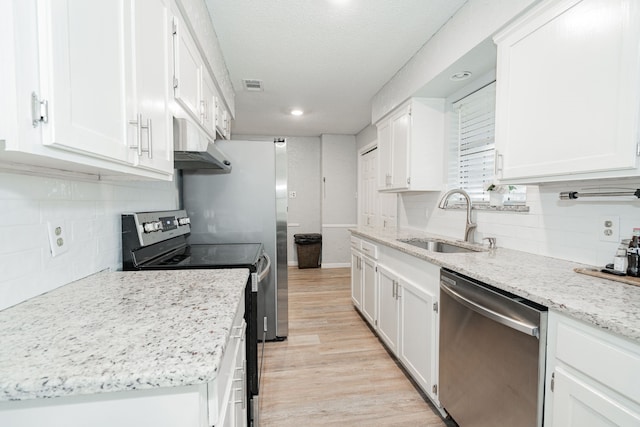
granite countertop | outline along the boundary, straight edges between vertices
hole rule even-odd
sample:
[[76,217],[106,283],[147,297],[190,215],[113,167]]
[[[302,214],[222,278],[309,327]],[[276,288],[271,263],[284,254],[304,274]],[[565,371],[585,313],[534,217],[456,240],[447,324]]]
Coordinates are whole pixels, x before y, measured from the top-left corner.
[[[363,227],[351,229],[354,235],[366,238],[443,267],[447,268],[523,297],[580,320],[640,343],[640,287],[584,275],[574,272],[574,268],[589,268],[593,266],[512,250],[499,248],[489,251],[486,247],[461,243],[449,238],[411,230],[381,231]],[[453,242],[469,247],[482,248],[481,252],[445,254],[427,251],[397,240],[408,238],[434,238],[438,240]]]
[[197,270],[150,271],[99,273],[67,285],[0,312],[0,401],[17,400],[189,385],[208,382],[215,378],[230,334],[230,329],[242,298],[249,273],[247,269],[213,270]]

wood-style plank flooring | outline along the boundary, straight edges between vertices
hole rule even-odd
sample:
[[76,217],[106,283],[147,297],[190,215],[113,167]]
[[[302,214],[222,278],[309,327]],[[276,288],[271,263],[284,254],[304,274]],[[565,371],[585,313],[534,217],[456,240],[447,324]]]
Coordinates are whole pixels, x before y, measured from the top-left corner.
[[387,352],[353,307],[350,298],[350,269],[305,269],[289,268],[289,336],[285,342],[266,342],[260,396],[260,425],[267,427],[327,425],[348,426],[434,426],[443,427],[447,425],[425,400]]

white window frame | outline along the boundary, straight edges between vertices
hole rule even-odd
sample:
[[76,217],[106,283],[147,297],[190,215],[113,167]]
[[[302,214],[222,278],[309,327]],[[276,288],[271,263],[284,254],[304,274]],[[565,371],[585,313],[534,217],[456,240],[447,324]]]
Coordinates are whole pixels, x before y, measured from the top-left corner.
[[[495,180],[494,171],[495,153],[495,80],[451,103],[448,174],[449,188],[461,188],[468,192],[474,204],[479,205],[488,205],[490,197],[487,189]],[[524,205],[526,200],[526,186],[503,186],[510,190],[505,198],[505,205]]]

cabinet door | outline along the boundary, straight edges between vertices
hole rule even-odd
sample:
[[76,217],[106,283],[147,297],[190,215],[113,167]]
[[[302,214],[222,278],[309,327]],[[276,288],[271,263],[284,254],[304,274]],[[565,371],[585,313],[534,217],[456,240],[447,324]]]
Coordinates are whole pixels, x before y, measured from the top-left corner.
[[510,180],[521,178],[552,177],[579,179],[576,174],[635,169],[637,165],[637,144],[640,97],[640,3],[633,0],[566,0],[544,3],[505,33],[496,37],[498,48],[496,134],[496,145],[499,155],[497,164],[499,178]]
[[217,92],[212,78],[207,71],[203,68],[202,90],[201,109],[201,118],[203,126],[210,134],[214,140],[216,136],[215,101]]
[[555,369],[555,385],[553,393],[553,426],[572,427],[606,427],[611,426],[630,427],[640,425],[640,413],[636,412],[597,388],[584,382],[561,367]]
[[362,257],[357,251],[353,250],[351,252],[351,298],[353,303],[356,308],[361,309],[362,299]]
[[392,145],[390,120],[387,119],[377,125],[378,141],[378,188],[383,189],[390,188],[392,183],[391,181],[392,177]]
[[398,278],[394,273],[381,266],[378,266],[378,296],[377,329],[380,337],[394,354],[397,354],[398,332]]
[[362,288],[363,290],[361,311],[367,321],[375,328],[376,326],[376,296],[377,292],[376,267],[376,262],[368,257],[364,256],[362,258],[363,274],[362,276],[363,280],[363,284]]
[[410,142],[411,135],[410,130],[411,123],[410,106],[403,108],[391,118],[392,162],[392,170],[391,187],[395,189],[401,189],[409,187],[410,172],[409,168]]
[[140,144],[141,155],[136,157],[138,166],[147,169],[165,172],[169,174],[173,172],[173,135],[168,110],[169,82],[169,53],[171,38],[169,10],[165,0],[135,0],[132,4],[134,16],[134,29],[135,47],[132,60],[135,64],[135,102],[131,109],[130,120],[136,121],[142,119],[141,126],[146,127],[138,134],[137,125],[128,127],[128,136],[131,146]]
[[57,1],[45,0],[38,3],[38,9],[40,52],[41,98],[48,100],[49,122],[43,126],[43,144],[125,163],[133,163],[135,152],[128,147],[126,135],[127,127],[127,93],[133,84],[130,66],[126,58],[130,57],[131,46],[128,33],[130,18],[130,10],[124,0],[103,1],[99,0],[76,1],[62,0]]
[[433,308],[436,299],[434,295],[407,281],[400,279],[400,308],[399,312],[400,322],[400,333],[398,357],[415,380],[434,402],[438,401],[433,385],[437,384],[435,378],[436,368],[437,342],[436,313]]
[[196,121],[201,122],[201,116],[200,101],[201,99],[200,88],[202,76],[202,62],[195,43],[190,34],[183,21],[177,17],[174,17],[175,32],[173,41],[174,45],[174,97],[178,102]]

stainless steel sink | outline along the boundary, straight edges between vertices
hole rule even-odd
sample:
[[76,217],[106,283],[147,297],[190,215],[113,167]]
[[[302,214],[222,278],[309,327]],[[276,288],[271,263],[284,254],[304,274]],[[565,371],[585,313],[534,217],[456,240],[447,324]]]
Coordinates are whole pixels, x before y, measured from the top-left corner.
[[449,243],[439,241],[431,240],[402,239],[401,239],[398,239],[398,241],[423,249],[434,252],[443,253],[459,253],[478,252],[479,250],[464,247]]

